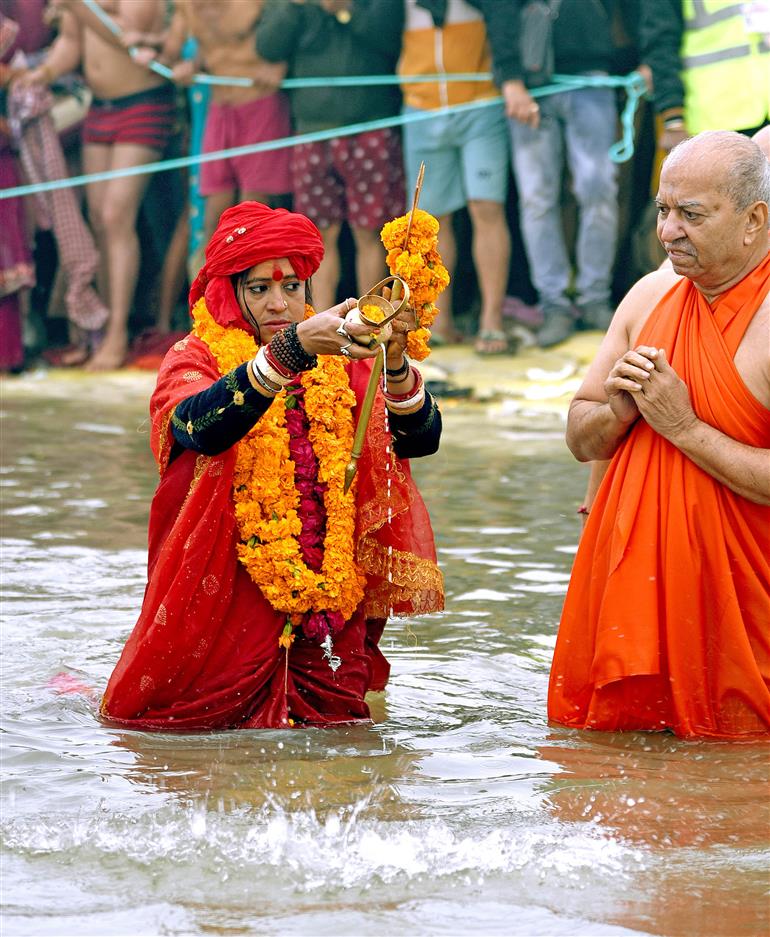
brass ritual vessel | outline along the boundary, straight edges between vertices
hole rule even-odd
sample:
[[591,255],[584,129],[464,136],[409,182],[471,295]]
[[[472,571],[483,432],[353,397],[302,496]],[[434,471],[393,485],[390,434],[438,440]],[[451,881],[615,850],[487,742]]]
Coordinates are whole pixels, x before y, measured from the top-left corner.
[[[391,332],[390,322],[409,304],[409,286],[401,277],[391,276],[379,282],[366,294],[359,299],[356,308],[350,312],[346,318],[357,316],[356,321],[360,321],[379,330],[379,335],[373,334],[368,337],[370,348],[374,347],[372,340],[383,343],[382,351],[375,358],[355,433],[350,459],[345,470],[343,490],[348,491],[354,479],[377,389],[382,373],[385,357],[384,344],[389,339]],[[418,174],[403,248],[408,249],[409,236],[414,215],[417,209],[426,166],[422,162]],[[378,321],[366,317],[361,310],[368,305],[384,313],[384,317]],[[393,282],[389,299],[376,292]],[[385,328],[389,331],[386,337],[382,337]]]

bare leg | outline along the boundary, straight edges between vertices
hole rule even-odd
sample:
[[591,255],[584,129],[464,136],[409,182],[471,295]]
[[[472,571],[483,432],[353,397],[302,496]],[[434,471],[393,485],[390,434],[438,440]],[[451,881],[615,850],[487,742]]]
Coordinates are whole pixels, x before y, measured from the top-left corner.
[[[99,207],[99,226],[104,235],[109,277],[110,317],[104,339],[86,367],[90,370],[108,370],[118,368],[124,363],[128,347],[128,320],[135,290],[140,258],[140,247],[136,229],[136,221],[140,204],[149,180],[147,175],[121,177],[107,182],[105,196]],[[150,148],[131,144],[118,144],[112,147],[111,169],[127,168],[151,162],[157,158],[158,152]]]
[[324,246],[324,258],[318,270],[314,273],[312,281],[313,300],[315,309],[321,311],[331,308],[335,304],[340,275],[340,260],[338,244],[338,240],[341,229],[341,224],[334,224],[321,230]]
[[387,275],[387,268],[385,260],[385,250],[380,240],[378,231],[353,226],[352,231],[356,247],[356,268],[357,290],[358,296],[363,294]]
[[440,312],[431,328],[431,333],[444,343],[455,343],[461,340],[461,335],[454,325],[453,312],[453,289],[452,282],[456,268],[457,252],[456,241],[452,225],[452,215],[447,215],[439,218],[438,250],[450,276],[450,283],[440,295],[437,302]]
[[[103,226],[103,207],[108,194],[108,182],[99,182],[86,185],[86,200],[89,222],[99,254],[99,265],[96,277],[97,288],[100,297],[109,307],[110,301],[107,236]],[[111,150],[109,146],[89,144],[82,147],[82,169],[85,174],[92,174],[110,170],[111,166]],[[85,357],[77,363],[83,364],[90,355],[90,349],[86,349]]]
[[476,347],[478,351],[490,354],[504,352],[508,345],[502,326],[502,307],[508,278],[510,258],[510,234],[502,203],[477,200],[467,203],[473,229],[473,255],[481,296],[481,306],[479,336]]

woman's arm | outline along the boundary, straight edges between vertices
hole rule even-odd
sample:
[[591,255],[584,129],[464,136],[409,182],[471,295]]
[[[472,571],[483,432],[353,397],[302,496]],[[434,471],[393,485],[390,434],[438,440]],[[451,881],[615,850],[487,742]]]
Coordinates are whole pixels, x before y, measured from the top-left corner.
[[238,366],[205,390],[181,401],[173,411],[170,426],[177,445],[171,455],[172,460],[185,448],[208,455],[216,455],[226,450],[243,438],[270,406],[273,398],[255,386],[255,380],[250,370],[251,362]]
[[[351,335],[368,334],[368,326],[347,322],[349,342],[338,331],[345,322],[338,313],[348,310],[350,301],[346,300],[331,309],[278,332],[267,345],[262,346],[254,359],[232,370],[205,390],[184,399],[174,409],[171,420],[171,430],[178,446],[209,455],[219,454],[243,438],[265,412],[280,389],[298,379],[301,372],[317,366],[317,354],[340,355],[343,344],[350,359],[361,359],[376,356],[377,351],[352,342]],[[172,459],[180,453],[172,451]]]

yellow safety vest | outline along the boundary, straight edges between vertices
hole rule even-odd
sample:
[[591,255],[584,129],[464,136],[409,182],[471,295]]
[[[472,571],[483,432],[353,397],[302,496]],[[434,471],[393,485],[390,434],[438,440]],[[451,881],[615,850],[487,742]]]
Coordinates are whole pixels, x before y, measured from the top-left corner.
[[770,114],[770,37],[766,34],[747,31],[743,8],[747,3],[734,0],[683,0],[684,29],[680,54],[685,96],[685,122],[689,133],[720,129],[746,130],[762,125]]

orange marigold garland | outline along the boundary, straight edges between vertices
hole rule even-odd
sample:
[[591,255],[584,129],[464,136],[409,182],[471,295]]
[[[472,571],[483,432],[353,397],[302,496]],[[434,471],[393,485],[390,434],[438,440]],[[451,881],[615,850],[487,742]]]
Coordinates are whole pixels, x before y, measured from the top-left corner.
[[[303,614],[314,612],[338,612],[347,621],[363,597],[364,577],[354,560],[355,503],[352,494],[343,492],[344,474],[354,436],[352,409],[356,402],[342,358],[320,355],[317,367],[300,375],[305,392],[305,408],[310,426],[308,437],[318,462],[318,480],[325,483],[324,506],[327,515],[322,568],[316,573],[304,562],[298,540],[300,532],[299,503],[285,417],[288,394],[282,390],[267,411],[238,445],[233,484],[235,511],[240,540],[236,550],[249,575],[275,610],[287,615],[287,626],[278,643],[287,650],[293,638],[290,625],[299,623]],[[211,349],[222,375],[255,356],[258,347],[252,335],[235,327],[224,328],[215,322],[202,299],[193,307],[194,333]],[[306,315],[314,313],[308,305]]]
[[[410,229],[409,224],[409,215],[402,216],[384,225],[380,235],[382,242],[388,251],[387,262],[391,274],[401,277],[410,287],[412,303],[416,312],[417,329],[409,333],[407,343],[407,354],[414,360],[424,360],[429,354],[430,327],[439,311],[435,304],[437,297],[448,285],[450,278],[437,250],[439,221],[427,212],[417,208],[413,215]],[[406,233],[409,227],[409,242],[405,245]]]

